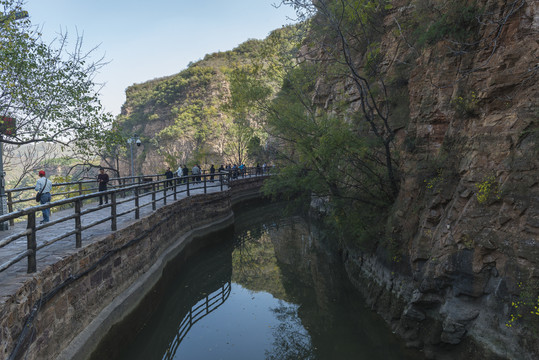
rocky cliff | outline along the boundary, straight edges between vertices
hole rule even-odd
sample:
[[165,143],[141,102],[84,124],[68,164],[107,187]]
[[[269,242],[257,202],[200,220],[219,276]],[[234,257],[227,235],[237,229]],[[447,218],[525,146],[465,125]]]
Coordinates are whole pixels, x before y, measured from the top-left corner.
[[[251,59],[264,41],[252,39],[241,44],[233,50],[205,55],[205,59],[189,64],[187,69],[173,75],[130,86],[126,91],[126,101],[122,107],[122,111],[116,120],[116,126],[121,132],[130,136],[137,134],[141,140],[141,146],[133,148],[135,173],[152,174],[162,172],[168,165],[175,169],[180,165],[197,163],[207,170],[211,163],[217,164],[237,162],[227,149],[230,145],[236,117],[225,109],[225,105],[230,97],[229,82],[228,75]],[[130,149],[125,153],[120,155],[120,172],[124,174],[129,173]]]
[[411,62],[410,72],[402,77],[406,95],[409,99],[409,121],[397,130],[397,146],[400,156],[401,188],[386,230],[401,249],[389,255],[381,248],[375,256],[348,249],[346,256],[349,275],[365,293],[372,305],[410,345],[424,347],[428,355],[437,358],[455,358],[455,351],[480,358],[533,359],[539,357],[539,95],[537,82],[539,69],[539,1],[479,1],[482,14],[487,14],[479,24],[477,41],[463,49],[448,41],[440,41],[429,47],[412,48],[404,36],[395,36],[399,26],[410,16],[414,3],[402,2],[385,17],[386,34],[382,43],[387,74],[399,72],[394,59]]

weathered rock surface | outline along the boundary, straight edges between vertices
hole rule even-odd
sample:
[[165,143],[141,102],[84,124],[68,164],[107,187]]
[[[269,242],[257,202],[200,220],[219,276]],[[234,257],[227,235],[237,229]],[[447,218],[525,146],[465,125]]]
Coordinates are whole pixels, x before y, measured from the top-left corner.
[[[388,264],[379,257],[350,250],[346,257],[349,276],[362,289],[372,305],[410,345],[424,347],[427,355],[434,358],[454,358],[457,353],[484,359],[539,359],[539,315],[520,309],[537,305],[539,294],[539,100],[539,1],[499,1],[489,0],[478,2],[492,16],[480,26],[480,44],[465,54],[456,54],[449,50],[452,45],[442,41],[433,47],[420,51],[408,80],[410,122],[397,132],[403,181],[390,226],[401,244],[401,263]],[[391,32],[394,17],[406,16],[406,8],[393,11],[386,20],[388,30],[382,46],[388,59],[403,58],[408,47]],[[468,97],[474,108],[467,113],[459,113],[454,101],[458,93]],[[424,185],[438,175],[435,188],[429,189]],[[414,143],[412,151],[405,144]]]

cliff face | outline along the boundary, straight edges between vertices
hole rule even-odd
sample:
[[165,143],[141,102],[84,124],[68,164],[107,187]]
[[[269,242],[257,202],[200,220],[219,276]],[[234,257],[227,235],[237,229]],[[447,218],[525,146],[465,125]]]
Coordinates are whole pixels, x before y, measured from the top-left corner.
[[[479,4],[491,17],[480,25],[479,40],[473,48],[458,53],[450,42],[443,41],[417,52],[407,83],[409,102],[409,122],[397,131],[397,147],[400,155],[401,189],[387,229],[402,247],[389,263],[382,261],[388,256],[373,256],[352,251],[347,256],[348,269],[352,279],[363,288],[371,303],[411,345],[438,349],[430,356],[443,358],[440,347],[460,344],[449,348],[486,358],[532,359],[539,356],[539,205],[539,93],[537,84],[539,68],[539,3],[535,1],[488,1]],[[405,58],[411,51],[403,38],[392,35],[396,22],[407,16],[408,6],[394,9],[385,20],[387,31],[383,44],[388,73],[395,70],[390,59]]]
[[[131,86],[126,92],[127,102],[123,105],[121,114],[116,122],[125,134],[138,134],[142,142],[141,147],[134,147],[134,164],[136,173],[152,174],[162,172],[167,166],[176,167],[194,160],[194,153],[203,152],[210,158],[218,157],[222,152],[223,131],[217,131],[228,126],[228,118],[218,109],[228,94],[228,86],[223,73],[212,63],[202,61],[175,75]],[[129,148],[119,169],[123,174],[129,173]]]
[[[235,118],[224,106],[230,98],[229,74],[249,61],[261,45],[264,40],[248,40],[233,50],[206,55],[204,59],[191,64],[188,68],[174,75],[131,86],[126,91],[126,101],[122,108],[122,112],[115,121],[122,134],[138,134],[142,142],[141,147],[134,147],[134,162],[135,172],[145,174],[162,172],[168,165],[176,169],[179,165],[199,163],[203,168],[208,168],[212,162],[218,167],[220,163],[237,162],[226,150],[230,147]],[[120,172],[129,173],[130,153],[128,148],[126,153],[120,155]]]

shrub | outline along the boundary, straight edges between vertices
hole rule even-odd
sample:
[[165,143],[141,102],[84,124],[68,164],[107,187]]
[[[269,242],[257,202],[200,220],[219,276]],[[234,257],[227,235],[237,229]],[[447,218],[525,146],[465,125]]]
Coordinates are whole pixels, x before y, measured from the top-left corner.
[[474,91],[472,91],[467,95],[463,96],[459,96],[452,100],[451,103],[457,113],[461,116],[477,116],[479,112],[478,113],[479,108],[478,107],[479,99]]
[[499,185],[494,175],[491,175],[481,182],[475,185],[477,191],[476,195],[477,201],[478,199],[479,204],[484,204],[488,201],[494,199],[500,199],[500,194]]

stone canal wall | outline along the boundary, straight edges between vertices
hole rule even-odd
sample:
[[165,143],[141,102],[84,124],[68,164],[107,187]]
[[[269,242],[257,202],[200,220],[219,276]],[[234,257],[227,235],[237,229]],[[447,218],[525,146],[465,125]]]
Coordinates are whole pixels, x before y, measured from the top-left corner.
[[232,205],[246,194],[251,198],[258,194],[263,178],[236,181],[230,190],[219,193],[191,196],[163,207],[149,215],[91,244],[49,266],[25,283],[18,292],[5,302],[0,310],[0,359],[83,359],[87,357],[110,327],[133,309],[158,280],[166,263],[180,253],[183,248],[198,237],[229,225],[233,222]]

